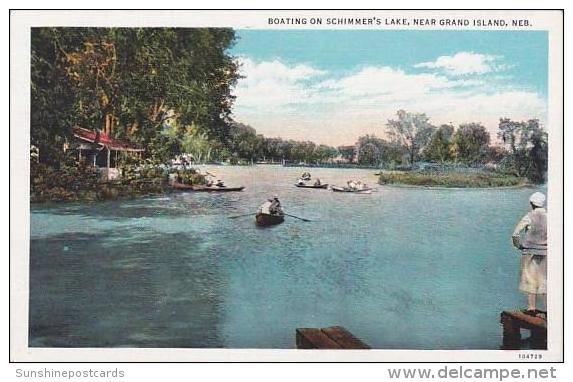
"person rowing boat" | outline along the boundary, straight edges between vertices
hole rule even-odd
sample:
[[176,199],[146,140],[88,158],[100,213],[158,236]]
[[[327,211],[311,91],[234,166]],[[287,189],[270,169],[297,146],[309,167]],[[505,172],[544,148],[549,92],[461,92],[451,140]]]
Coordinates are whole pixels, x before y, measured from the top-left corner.
[[281,204],[279,200],[278,195],[275,195],[260,206],[258,211],[256,215],[256,221],[257,225],[263,226],[267,226],[279,224],[284,222],[284,213]]

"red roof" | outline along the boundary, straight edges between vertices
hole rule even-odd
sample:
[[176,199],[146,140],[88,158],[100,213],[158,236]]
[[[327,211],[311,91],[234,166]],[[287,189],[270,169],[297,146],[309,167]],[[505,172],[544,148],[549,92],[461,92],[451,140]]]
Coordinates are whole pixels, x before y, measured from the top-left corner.
[[143,151],[145,150],[135,145],[128,142],[118,140],[109,136],[108,134],[101,132],[96,132],[95,130],[91,130],[75,126],[73,129],[73,133],[76,138],[92,143],[96,143],[107,147],[112,150],[123,151]]

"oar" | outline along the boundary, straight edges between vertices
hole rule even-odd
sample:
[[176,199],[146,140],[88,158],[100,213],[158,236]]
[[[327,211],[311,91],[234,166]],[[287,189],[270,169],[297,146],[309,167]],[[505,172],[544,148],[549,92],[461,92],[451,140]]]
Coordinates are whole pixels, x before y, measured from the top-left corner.
[[283,212],[284,215],[296,218],[303,221],[308,222],[312,222],[312,220],[307,219],[299,217],[294,215],[288,214]]
[[231,216],[227,218],[233,219],[242,217],[251,216],[254,214],[252,213],[247,213],[249,214],[244,214],[235,216]]

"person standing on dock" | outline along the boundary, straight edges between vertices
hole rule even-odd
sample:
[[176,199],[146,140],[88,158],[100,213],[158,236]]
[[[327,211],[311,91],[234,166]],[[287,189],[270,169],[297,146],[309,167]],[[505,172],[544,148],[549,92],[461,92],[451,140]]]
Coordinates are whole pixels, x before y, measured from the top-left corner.
[[540,192],[535,192],[529,199],[532,210],[525,215],[520,221],[515,228],[512,237],[513,245],[522,251],[521,262],[521,272],[519,289],[528,295],[528,304],[527,309],[523,311],[530,315],[536,316],[547,313],[537,309],[537,300],[538,296],[546,299],[547,259],[546,261],[547,249],[547,213],[544,207],[546,198],[544,194]]

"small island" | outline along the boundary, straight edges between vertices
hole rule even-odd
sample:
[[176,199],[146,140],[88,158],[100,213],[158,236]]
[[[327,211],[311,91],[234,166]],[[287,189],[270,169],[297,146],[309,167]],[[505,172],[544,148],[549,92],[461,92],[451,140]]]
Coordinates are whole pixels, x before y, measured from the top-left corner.
[[400,185],[430,187],[471,188],[517,187],[533,184],[542,184],[545,180],[547,169],[547,134],[541,127],[537,119],[519,122],[504,118],[500,119],[496,140],[493,144],[490,134],[481,123],[469,123],[461,124],[456,128],[451,124],[445,124],[438,127],[432,126],[425,114],[409,113],[400,109],[397,113],[397,118],[388,121],[386,133],[390,138],[389,142],[373,137],[367,137],[361,146],[370,150],[364,153],[371,159],[386,153],[386,158],[380,162],[379,183],[385,185]]
[[437,172],[425,172],[421,171],[417,172],[390,171],[380,172],[379,184],[384,185],[394,185],[420,187],[470,188],[488,188],[511,187],[520,187],[530,185],[526,178],[506,174],[479,172],[481,173],[459,173]]

